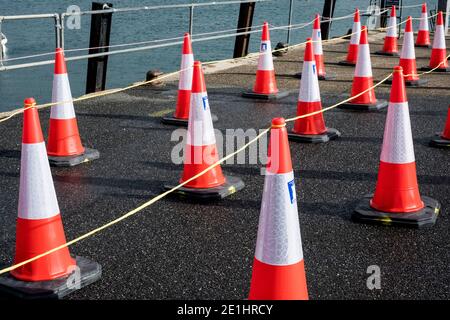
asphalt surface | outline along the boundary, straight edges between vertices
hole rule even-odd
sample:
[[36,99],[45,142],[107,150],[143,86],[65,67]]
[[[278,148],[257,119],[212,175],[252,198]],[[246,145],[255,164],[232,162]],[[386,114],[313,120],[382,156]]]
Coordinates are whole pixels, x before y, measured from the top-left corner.
[[[435,227],[419,230],[382,226],[361,225],[351,221],[350,216],[359,199],[374,190],[382,140],[386,111],[378,113],[355,113],[335,109],[325,113],[326,125],[341,130],[342,138],[320,145],[291,144],[309,294],[311,299],[450,299],[450,178],[449,151],[427,147],[430,136],[443,129],[450,96],[450,74],[436,74],[424,76],[430,81],[425,88],[407,88],[415,147],[417,170],[421,193],[439,200],[443,207]],[[223,165],[224,173],[242,177],[247,187],[219,203],[197,204],[170,198],[164,199],[122,222],[71,247],[71,253],[92,258],[103,266],[103,276],[101,280],[71,295],[67,299],[246,299],[248,294],[264,177],[260,174],[261,164]],[[169,83],[161,87],[145,87],[78,103],[76,109],[80,129],[85,145],[99,150],[102,156],[99,160],[73,168],[53,168],[52,171],[67,238],[72,239],[114,219],[161,193],[164,184],[178,180],[183,166],[171,163],[171,150],[178,142],[170,139],[175,128],[160,124],[160,115],[175,107],[176,83]],[[291,91],[290,97],[274,102],[257,102],[240,97],[240,92],[254,82],[255,66],[250,65],[206,75],[211,110],[220,118],[215,127],[223,132],[227,129],[267,128],[273,117],[295,115],[299,81],[290,76],[301,69],[302,48],[274,60],[279,89]],[[11,265],[14,251],[20,165],[21,115],[0,125],[0,191],[1,197],[0,234],[0,265]],[[337,66],[337,62],[345,57],[347,43],[324,46],[327,71],[338,74],[338,81],[319,82],[324,106],[328,106],[341,100],[350,92],[353,68]],[[374,79],[380,80],[391,71],[399,58],[372,56]],[[381,290],[369,290],[366,285],[367,267],[377,264],[381,270]],[[418,66],[427,65],[430,49],[416,49]],[[378,98],[389,99],[389,86],[383,85],[376,90]],[[47,129],[49,112],[43,109],[40,113],[44,133]],[[372,52],[381,49],[381,35],[377,35],[376,45],[371,46]]]

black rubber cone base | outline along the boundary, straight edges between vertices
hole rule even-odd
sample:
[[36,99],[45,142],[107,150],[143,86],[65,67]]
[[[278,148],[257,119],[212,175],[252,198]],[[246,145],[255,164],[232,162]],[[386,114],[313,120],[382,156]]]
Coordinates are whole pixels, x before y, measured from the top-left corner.
[[338,108],[342,109],[358,111],[366,111],[364,112],[371,111],[378,111],[383,109],[387,107],[389,103],[385,100],[380,99],[374,104],[363,104],[345,103],[343,104],[338,106]]
[[76,263],[79,270],[74,271],[71,275],[62,278],[49,281],[33,282],[27,282],[16,279],[10,274],[0,277],[0,295],[8,297],[23,299],[59,299],[100,279],[102,274],[102,267],[97,263],[85,258],[76,256]]
[[355,66],[356,64],[357,63],[350,62],[343,60],[345,61],[341,61],[337,63],[340,65],[345,66]]
[[438,148],[443,148],[450,149],[450,140],[442,138],[441,134],[436,134],[436,136],[432,138],[431,139],[429,143],[430,146]]
[[374,53],[377,55],[390,56],[394,57],[398,57],[401,55],[397,52],[393,53],[390,52],[378,51]]
[[252,91],[247,91],[242,93],[242,97],[247,98],[263,100],[275,100],[283,98],[288,96],[289,94],[289,92],[283,91],[279,91],[278,93],[274,94],[264,94],[256,93]]
[[[173,116],[166,116],[168,117],[163,117],[161,121],[163,124],[170,125],[185,127],[188,127],[188,119],[184,119],[176,118]],[[218,121],[218,117],[216,115],[212,114],[211,113],[211,117],[213,122],[217,122]]]
[[444,68],[439,68],[437,69],[431,68],[428,66],[420,68],[421,71],[429,71],[433,69],[434,69],[433,72],[439,72],[443,73],[450,72],[450,67]]
[[[405,86],[410,87],[420,87],[426,85],[428,82],[428,80],[424,79],[419,79],[417,80],[405,80]],[[389,79],[384,82],[387,84],[392,84],[392,79]]]
[[432,48],[432,47],[431,43],[430,45],[421,45],[415,44],[415,47],[424,48]]
[[327,128],[327,132],[323,134],[319,135],[304,135],[298,134],[291,132],[288,133],[288,139],[292,141],[304,143],[324,143],[336,139],[341,136],[341,133],[337,130],[333,128]]
[[[329,80],[333,80],[337,78],[335,74],[330,73],[326,73],[323,77],[323,75],[318,76],[318,80],[324,81]],[[302,77],[302,73],[300,72],[295,74],[292,76],[295,78],[301,79]]]
[[60,167],[70,167],[78,165],[84,163],[92,161],[97,159],[101,156],[100,155],[99,151],[95,149],[85,148],[85,152],[83,154],[75,156],[63,157],[48,156],[49,162],[51,166]]
[[[229,176],[225,176],[226,181],[223,185],[216,187],[205,189],[199,189],[182,187],[173,192],[173,195],[176,195],[182,198],[190,199],[196,201],[210,201],[219,200],[224,198],[244,188],[245,184],[239,177]],[[176,186],[175,184],[173,185],[165,185],[164,188],[165,190],[169,190]]]
[[439,202],[431,198],[422,195],[422,200],[426,206],[423,209],[412,213],[389,213],[377,211],[370,206],[370,201],[373,195],[366,195],[357,207],[352,215],[352,219],[356,222],[374,224],[411,227],[413,228],[417,228],[434,225],[439,214],[441,206]]

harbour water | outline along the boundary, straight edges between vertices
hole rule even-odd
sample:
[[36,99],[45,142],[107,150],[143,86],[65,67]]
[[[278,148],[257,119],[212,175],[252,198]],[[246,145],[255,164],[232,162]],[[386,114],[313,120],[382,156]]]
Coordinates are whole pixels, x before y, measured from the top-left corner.
[[[189,20],[189,8],[124,13],[115,13],[113,17],[111,45],[178,37],[188,30]],[[107,88],[121,87],[145,78],[145,73],[151,69],[158,69],[164,72],[175,71],[179,66],[180,45],[151,50],[111,56],[108,65]],[[51,101],[53,65],[0,72],[0,112],[20,108],[24,97],[34,96],[40,104]],[[8,39],[6,60],[25,56],[53,52],[55,45],[54,24],[52,19],[7,21],[2,23],[2,31]],[[193,35],[197,34],[236,28],[239,8],[238,4],[195,8]],[[9,15],[65,12],[70,5],[78,5],[82,11],[91,10],[91,0],[46,0],[38,1],[24,0],[8,1],[2,0],[0,7],[0,15]],[[289,0],[274,0],[269,2],[256,4],[253,26],[260,26],[266,19],[272,26],[283,26],[288,24]],[[195,58],[204,61],[230,58],[233,52],[234,37],[194,43]],[[79,28],[73,29],[65,28],[65,49],[85,48],[89,46],[90,16],[82,16]],[[294,0],[293,24],[311,21],[315,13],[322,13],[324,0]],[[69,74],[73,96],[81,96],[85,90],[87,60],[68,62]],[[127,0],[117,1],[111,0],[115,8],[206,2],[207,0]],[[348,0],[338,0],[335,11],[335,17],[351,14],[355,7],[366,10],[370,1]],[[333,22],[332,35],[342,35],[352,24],[351,19]],[[293,30],[291,34],[291,43],[299,43],[311,34],[310,26],[303,29]],[[280,41],[286,42],[287,30],[276,30],[270,33],[273,46]],[[5,61],[5,65],[52,59],[52,54],[31,59]],[[259,34],[252,34],[251,39],[250,51],[256,51],[259,43]],[[406,8],[402,15],[420,15],[420,8]],[[405,6],[420,4],[421,0],[402,1]],[[86,55],[86,51],[67,52],[67,56]],[[433,9],[437,1],[428,0],[429,7]]]

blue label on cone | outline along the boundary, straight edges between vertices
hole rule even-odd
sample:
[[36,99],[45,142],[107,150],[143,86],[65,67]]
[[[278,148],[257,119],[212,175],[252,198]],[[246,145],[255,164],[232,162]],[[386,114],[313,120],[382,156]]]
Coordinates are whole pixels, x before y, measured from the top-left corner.
[[266,51],[267,49],[267,44],[266,43],[262,43],[261,46],[261,51]]
[[295,196],[295,187],[294,180],[288,182],[288,188],[290,199],[291,204],[295,203],[294,202]]
[[206,111],[208,103],[208,98],[209,97],[206,96],[202,97],[203,105],[204,110]]

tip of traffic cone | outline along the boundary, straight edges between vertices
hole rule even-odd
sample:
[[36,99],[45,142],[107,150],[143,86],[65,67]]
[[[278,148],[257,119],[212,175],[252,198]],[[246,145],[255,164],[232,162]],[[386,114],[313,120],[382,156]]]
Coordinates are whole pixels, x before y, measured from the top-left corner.
[[64,52],[62,48],[58,48],[56,49],[55,58],[55,64],[54,73],[57,74],[66,74],[67,72],[66,64],[65,61],[64,56]]
[[192,91],[192,93],[201,93],[206,92],[206,88],[201,62],[199,61],[194,61],[193,70]]
[[390,18],[391,17],[396,17],[396,8],[394,4],[391,8]]
[[424,13],[427,13],[427,5],[428,4],[424,3],[422,5],[422,11],[420,12]]
[[268,158],[267,171],[274,174],[280,174],[290,172],[292,171],[292,164],[288,139],[285,120],[284,118],[274,118],[272,121],[268,154]]
[[405,102],[407,101],[404,81],[403,68],[400,66],[395,66],[393,72],[393,76],[391,89],[390,96],[390,102],[394,103],[398,103]]
[[36,102],[34,98],[27,98],[24,102],[24,106],[25,108],[23,118],[23,130],[22,143],[39,143],[44,141],[42,132],[38,113],[36,107],[35,109]]
[[360,15],[359,10],[357,7],[355,10],[354,18],[354,22],[360,22]]
[[182,54],[191,54],[193,53],[192,48],[190,36],[190,34],[186,32],[184,35],[184,39],[183,46]]
[[314,61],[314,52],[313,47],[312,38],[307,38],[306,46],[304,54],[304,61]]
[[320,15],[318,14],[317,13],[314,20],[314,24],[313,29],[320,29]]
[[368,39],[367,28],[366,26],[362,26],[361,28],[360,43],[361,44],[368,44]]
[[412,19],[412,17],[410,16],[408,16],[405,28],[405,32],[413,32]]
[[268,22],[264,22],[262,32],[262,36],[261,40],[264,41],[269,41],[270,39],[269,29]]
[[444,25],[443,20],[444,22],[443,18],[443,14],[442,11],[439,11],[437,18],[436,26],[437,25]]

